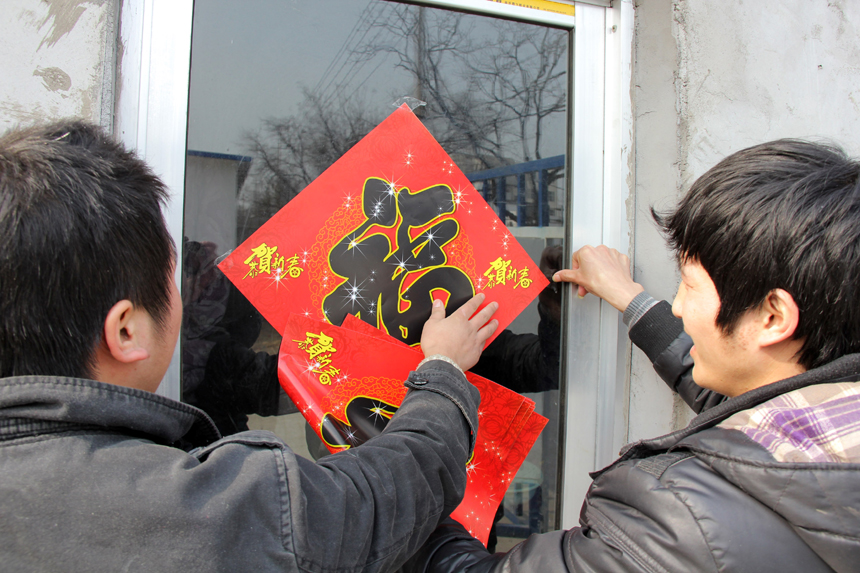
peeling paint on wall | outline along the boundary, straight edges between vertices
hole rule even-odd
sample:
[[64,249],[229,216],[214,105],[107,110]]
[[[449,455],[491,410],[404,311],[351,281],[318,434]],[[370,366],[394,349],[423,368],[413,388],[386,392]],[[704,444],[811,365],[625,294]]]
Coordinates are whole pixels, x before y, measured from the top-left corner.
[[12,101],[0,101],[0,116],[5,116],[7,126],[30,123],[44,120],[47,114],[46,110],[42,106],[37,103],[31,103],[27,105]]
[[87,10],[86,4],[101,6],[106,0],[42,0],[48,7],[48,13],[39,26],[40,31],[48,23],[50,28],[43,37],[38,49],[46,45],[51,48],[64,36],[73,30],[82,14]]
[[0,132],[14,125],[72,117],[96,121],[110,128],[113,115],[113,84],[116,42],[116,22],[119,14],[120,0],[1,0],[4,18],[0,18],[0,36],[6,49],[4,53],[4,76],[0,86]]
[[[753,144],[783,137],[796,137],[832,140],[845,147],[850,155],[860,156],[860,3],[856,0],[829,0],[823,3],[806,0],[723,0],[637,0],[634,62],[635,174],[635,277],[651,294],[671,301],[677,270],[646,209],[653,204],[658,210],[670,209],[692,181],[728,154]],[[644,438],[679,428],[688,422],[692,411],[664,391],[665,385],[654,373],[646,356],[637,350],[632,353],[631,382],[630,439]]]
[[38,66],[32,75],[42,77],[45,87],[50,91],[68,91],[72,84],[70,76],[61,69],[56,67],[42,68]]

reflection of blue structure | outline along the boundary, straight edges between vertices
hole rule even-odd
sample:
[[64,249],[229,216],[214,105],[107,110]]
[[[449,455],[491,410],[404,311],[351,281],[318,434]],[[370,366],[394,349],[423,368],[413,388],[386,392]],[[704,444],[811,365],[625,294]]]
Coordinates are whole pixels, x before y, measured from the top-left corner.
[[482,182],[480,192],[484,198],[488,199],[488,191],[491,187],[495,187],[495,201],[496,211],[503,223],[508,212],[506,202],[506,177],[511,176],[517,176],[517,200],[516,221],[518,227],[527,225],[526,214],[526,174],[538,172],[537,195],[537,207],[536,226],[544,227],[549,225],[549,204],[547,194],[549,171],[555,169],[564,168],[565,155],[559,155],[551,157],[467,174],[467,178],[473,183]]
[[543,498],[542,481],[540,471],[537,467],[526,461],[511,484],[502,503],[505,518],[510,522],[496,522],[496,532],[499,537],[526,538],[530,535],[541,531]]
[[240,162],[240,163],[251,162],[253,158],[249,156],[238,155],[194,150],[190,149],[186,151],[188,156],[202,157]]

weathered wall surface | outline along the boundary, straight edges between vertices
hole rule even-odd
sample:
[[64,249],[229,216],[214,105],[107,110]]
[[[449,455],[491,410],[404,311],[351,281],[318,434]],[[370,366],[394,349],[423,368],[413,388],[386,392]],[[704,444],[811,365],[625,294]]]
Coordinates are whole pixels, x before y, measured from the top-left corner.
[[3,79],[0,83],[0,133],[13,125],[68,117],[79,117],[112,127],[116,34],[118,4],[117,0],[4,0],[0,18],[0,56],[3,62]]
[[760,142],[783,137],[827,137],[845,146],[853,156],[860,153],[860,4],[854,0],[833,0],[826,2],[771,0],[766,1],[718,3],[697,0],[676,3],[675,16],[679,54],[678,96],[682,158],[681,169],[684,182],[690,182],[728,152]]
[[[678,53],[673,24],[673,0],[640,0],[635,11],[633,94],[635,176],[632,245],[634,276],[652,296],[671,301],[677,284],[677,270],[661,236],[650,218],[650,206],[665,207],[675,199],[680,184],[677,109],[675,88],[678,64]],[[628,428],[629,440],[656,436],[686,424],[686,405],[676,400],[663,382],[658,378],[645,354],[634,347],[632,352]]]
[[[639,0],[636,6],[633,91],[635,128],[635,154],[634,265],[635,276],[653,295],[671,300],[677,284],[677,273],[647,211],[650,206],[667,209],[692,182],[725,155],[753,144],[783,137],[829,139],[843,146],[852,156],[860,156],[860,2],[849,0],[810,2],[803,0],[728,0],[720,3],[709,0]],[[685,425],[691,414],[686,406],[673,400],[641,351],[632,351],[629,439],[651,436]]]

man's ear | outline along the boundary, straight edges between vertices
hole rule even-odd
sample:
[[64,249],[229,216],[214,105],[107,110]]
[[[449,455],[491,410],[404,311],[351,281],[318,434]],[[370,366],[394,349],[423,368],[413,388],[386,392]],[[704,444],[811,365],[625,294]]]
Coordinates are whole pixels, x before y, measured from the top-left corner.
[[104,341],[111,356],[120,363],[133,363],[148,358],[150,354],[145,341],[146,333],[145,314],[136,308],[130,300],[122,300],[115,304],[109,311],[105,320],[104,329]]
[[797,328],[799,320],[799,308],[791,295],[783,289],[775,289],[766,296],[759,310],[760,329],[758,337],[759,345],[763,347],[770,346],[791,339]]

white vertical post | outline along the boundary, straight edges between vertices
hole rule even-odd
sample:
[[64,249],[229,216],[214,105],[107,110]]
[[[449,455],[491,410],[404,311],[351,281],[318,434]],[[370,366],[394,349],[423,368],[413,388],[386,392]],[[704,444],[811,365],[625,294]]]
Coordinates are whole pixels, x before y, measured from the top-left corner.
[[[166,222],[177,247],[176,280],[181,289],[183,195],[185,174],[185,156],[193,0],[124,0],[122,4],[120,38],[123,51],[119,76],[116,125],[116,134],[128,148],[135,149],[170,189],[170,199],[164,210]],[[171,364],[159,389],[159,394],[178,400],[180,396],[181,369],[178,345]]]
[[[632,5],[629,0],[623,0],[620,7],[606,8],[577,3],[574,39],[573,91],[572,185],[570,242],[572,251],[586,244],[606,244],[627,253],[629,241],[625,202],[629,194],[628,167],[631,122],[629,92],[629,54],[632,38]],[[627,338],[620,315],[613,307],[590,295],[581,301],[572,296],[567,323],[564,481],[562,493],[562,525],[566,528],[576,526],[581,505],[591,481],[587,473],[612,461],[626,437]]]
[[[630,234],[626,205],[630,190],[628,180],[630,173],[628,162],[632,137],[632,113],[630,103],[630,86],[632,31],[632,0],[625,0],[614,9],[606,10],[605,96],[605,115],[604,197],[602,243],[628,255]],[[601,468],[612,462],[626,441],[629,394],[629,362],[630,346],[621,313],[607,303],[601,302],[601,320],[600,387],[598,405],[598,437],[595,455],[595,468]]]

